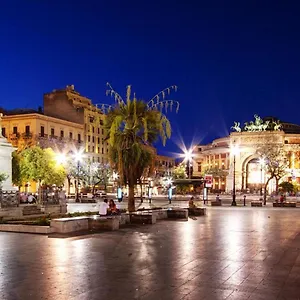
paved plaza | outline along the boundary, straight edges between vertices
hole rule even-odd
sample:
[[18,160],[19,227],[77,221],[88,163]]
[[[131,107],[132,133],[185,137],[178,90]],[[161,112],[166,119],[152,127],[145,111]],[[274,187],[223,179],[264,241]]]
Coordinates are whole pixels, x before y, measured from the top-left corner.
[[279,208],[237,208],[221,207],[207,209],[207,216],[187,221],[161,221],[154,225],[131,226],[115,232],[108,232],[65,238],[58,238],[39,235],[8,233],[0,232],[0,300],[50,299],[109,299],[113,300],[124,299],[173,299],[242,299],[263,300],[284,299],[300,299],[300,210]]

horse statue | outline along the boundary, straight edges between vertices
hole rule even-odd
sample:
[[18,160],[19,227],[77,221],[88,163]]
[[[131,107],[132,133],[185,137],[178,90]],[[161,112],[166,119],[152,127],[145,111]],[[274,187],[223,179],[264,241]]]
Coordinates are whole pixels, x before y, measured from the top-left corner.
[[261,124],[262,126],[263,121],[259,116],[255,114],[254,116],[255,120],[255,122],[254,123],[258,130],[260,127]]
[[273,122],[274,126],[274,129],[272,130],[276,131],[280,131],[282,126],[283,125],[278,122],[280,121],[275,122],[277,121]]
[[268,120],[263,124],[262,125],[262,130],[265,131],[266,131],[267,127],[268,128],[270,121]]
[[231,126],[231,128],[235,130],[237,132],[241,132],[240,123],[241,122],[234,122],[234,126]]

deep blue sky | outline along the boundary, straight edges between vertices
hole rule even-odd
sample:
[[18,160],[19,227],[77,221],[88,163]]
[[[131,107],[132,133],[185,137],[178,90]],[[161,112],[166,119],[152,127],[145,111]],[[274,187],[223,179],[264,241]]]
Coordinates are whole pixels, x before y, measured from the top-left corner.
[[174,131],[173,138],[162,152],[179,151],[173,142],[177,142],[180,133],[188,146],[194,137],[195,142],[207,142],[214,138],[226,135],[234,121],[246,122],[252,119],[255,112],[263,117],[271,115],[300,124],[299,98],[300,94],[300,9],[298,1],[163,1],[111,1],[78,1],[35,0],[29,1],[3,0],[0,6],[0,75],[1,93],[0,106],[7,108],[23,107],[36,108],[42,104],[43,93],[72,84],[82,94],[92,99],[94,103],[108,103],[114,100],[105,96],[106,82],[110,82],[117,91],[124,94],[126,85],[131,84],[138,97],[148,99],[168,85],[176,84],[179,90],[170,97],[181,102],[180,113],[170,115]]

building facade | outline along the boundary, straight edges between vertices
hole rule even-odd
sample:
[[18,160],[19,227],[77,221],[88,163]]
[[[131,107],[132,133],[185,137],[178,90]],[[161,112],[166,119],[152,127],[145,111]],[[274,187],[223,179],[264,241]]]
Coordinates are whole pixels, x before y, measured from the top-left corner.
[[[300,126],[284,122],[280,122],[275,118],[266,118],[263,120],[255,115],[255,122],[246,123],[244,128],[236,127],[232,127],[235,131],[226,137],[214,140],[212,143],[205,145],[199,145],[194,149],[194,153],[193,167],[195,176],[202,176],[210,172],[214,175],[212,189],[221,192],[231,192],[233,189],[233,178],[235,173],[235,190],[257,192],[264,185],[269,176],[265,167],[261,162],[265,159],[259,150],[265,147],[282,149],[285,154],[287,163],[286,162],[285,176],[281,178],[281,181],[292,181],[295,183],[300,183]],[[275,180],[270,180],[268,187],[269,192],[275,191]],[[234,153],[232,151],[234,147],[239,150]],[[245,126],[254,125],[250,130]]]
[[84,130],[83,138],[85,151],[90,161],[94,162],[107,163],[108,161],[108,144],[105,140],[106,135],[104,125],[105,115],[97,106],[93,105],[91,100],[81,95],[75,90],[73,84],[63,89],[53,91],[44,95],[44,113],[45,115],[71,122],[81,124]]
[[12,145],[20,150],[32,146],[37,145],[43,148],[51,148],[55,151],[71,151],[79,148],[83,143],[84,133],[84,129],[82,124],[72,122],[47,116],[37,112],[25,113],[27,112],[20,113],[16,112],[12,113],[9,113],[3,116],[2,123],[2,134]]
[[173,169],[175,165],[175,158],[170,157],[156,154],[155,159],[155,171],[156,175],[164,176],[165,175],[172,172]]

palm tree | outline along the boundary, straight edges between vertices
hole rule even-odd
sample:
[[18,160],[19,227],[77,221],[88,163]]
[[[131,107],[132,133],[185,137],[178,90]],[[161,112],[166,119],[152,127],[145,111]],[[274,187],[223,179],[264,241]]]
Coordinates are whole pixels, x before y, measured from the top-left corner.
[[170,107],[175,103],[178,109],[178,102],[170,100],[164,100],[165,94],[176,87],[171,87],[159,93],[147,103],[141,100],[137,100],[135,96],[131,100],[131,87],[127,86],[127,96],[125,101],[109,86],[109,93],[114,96],[116,100],[116,104],[108,109],[105,125],[107,132],[107,138],[109,145],[109,158],[111,167],[119,173],[120,184],[127,184],[129,189],[128,200],[128,211],[135,211],[134,188],[143,175],[145,169],[153,167],[153,162],[155,151],[152,145],[160,137],[164,146],[166,141],[171,135],[171,128],[170,123],[166,116],[165,116],[160,109]]

